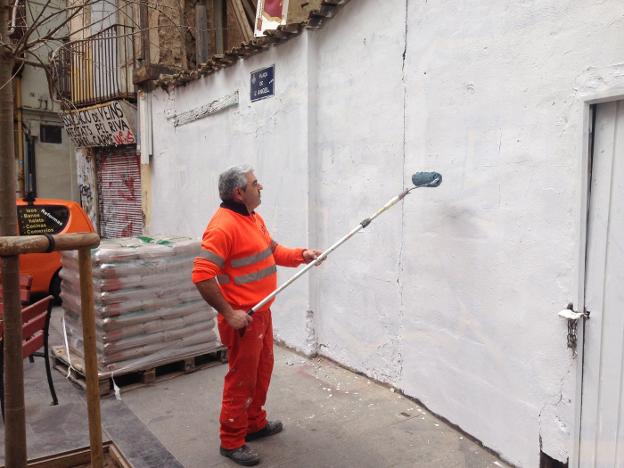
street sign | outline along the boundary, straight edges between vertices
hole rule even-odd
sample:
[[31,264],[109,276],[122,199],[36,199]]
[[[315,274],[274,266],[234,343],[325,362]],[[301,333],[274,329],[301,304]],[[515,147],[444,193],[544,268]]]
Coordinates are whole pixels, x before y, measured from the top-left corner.
[[250,98],[252,102],[267,98],[274,95],[275,69],[275,65],[251,72],[250,77]]

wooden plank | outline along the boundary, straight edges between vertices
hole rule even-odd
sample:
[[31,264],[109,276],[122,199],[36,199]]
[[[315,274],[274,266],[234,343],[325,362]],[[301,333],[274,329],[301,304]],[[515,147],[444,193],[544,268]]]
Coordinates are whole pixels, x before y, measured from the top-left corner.
[[224,0],[213,0],[214,23],[215,33],[215,38],[216,54],[223,54],[225,46],[224,43],[224,27],[223,27],[225,8]]
[[[120,371],[114,374],[115,382],[119,387],[126,391],[167,380],[186,374],[218,365],[228,362],[226,348],[221,345],[211,350],[187,355],[172,359],[166,359],[152,365],[145,369]],[[69,375],[69,380],[82,389],[86,389],[85,375],[82,358],[72,353],[69,359],[65,349],[61,346],[53,346],[52,353],[54,368],[64,375]],[[110,372],[104,372],[99,375],[99,390],[101,397],[110,394],[113,388]],[[71,368],[68,362],[71,361]]]
[[208,29],[208,19],[206,6],[203,2],[199,2],[195,7],[196,44],[196,60],[197,66],[208,61],[209,56],[210,43]]
[[252,0],[241,0],[241,1],[249,23],[254,25],[256,14],[256,6],[252,4]]
[[[33,468],[66,468],[87,467],[90,461],[90,447],[76,449],[33,459],[28,461],[27,466]],[[106,461],[120,468],[131,468],[130,464],[123,456],[121,452],[112,441],[107,441],[103,443],[104,453],[104,457]]]
[[172,120],[175,127],[179,126],[204,118],[208,116],[222,111],[230,107],[238,105],[239,101],[239,95],[237,90],[233,93],[214,100],[209,103],[197,108],[178,114],[168,117],[168,120]]
[[95,319],[93,286],[91,264],[91,252],[89,248],[81,248],[79,252],[80,291],[81,307],[81,318],[83,326],[83,338],[87,391],[87,399],[91,455],[91,463],[94,468],[102,468],[104,463],[103,456],[101,420],[101,411],[99,397],[98,375],[96,347],[96,330]]
[[248,20],[247,19],[241,0],[229,0],[228,2],[231,7],[233,11],[241,32],[243,36],[244,42],[251,40],[253,37],[253,31]]
[[51,246],[53,251],[68,250],[73,250],[85,247],[95,247],[99,245],[100,239],[98,235],[94,233],[72,233],[70,234],[64,234],[52,235],[52,245],[46,236],[42,235],[22,236],[8,236],[0,237],[0,256],[10,256],[28,253],[46,253]]

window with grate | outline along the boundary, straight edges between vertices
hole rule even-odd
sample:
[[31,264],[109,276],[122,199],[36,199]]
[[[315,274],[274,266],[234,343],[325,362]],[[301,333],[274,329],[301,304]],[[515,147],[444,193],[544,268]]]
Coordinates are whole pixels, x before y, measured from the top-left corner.
[[40,124],[40,142],[45,143],[62,144],[62,126],[54,125]]

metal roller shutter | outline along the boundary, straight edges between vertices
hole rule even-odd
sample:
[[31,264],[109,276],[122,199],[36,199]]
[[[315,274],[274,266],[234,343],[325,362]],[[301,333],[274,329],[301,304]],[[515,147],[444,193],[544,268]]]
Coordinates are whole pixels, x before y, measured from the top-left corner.
[[112,148],[99,148],[97,160],[97,171],[100,219],[100,235],[104,238],[114,238],[141,235],[143,230],[143,216],[141,205],[140,159],[136,152],[136,146],[124,146]]

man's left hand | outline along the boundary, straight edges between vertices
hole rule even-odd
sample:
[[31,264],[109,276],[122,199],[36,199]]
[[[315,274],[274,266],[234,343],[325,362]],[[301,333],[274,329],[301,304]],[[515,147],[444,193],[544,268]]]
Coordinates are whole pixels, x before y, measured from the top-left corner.
[[322,251],[314,249],[307,249],[302,252],[302,255],[305,263],[307,264],[317,259],[322,253]]

